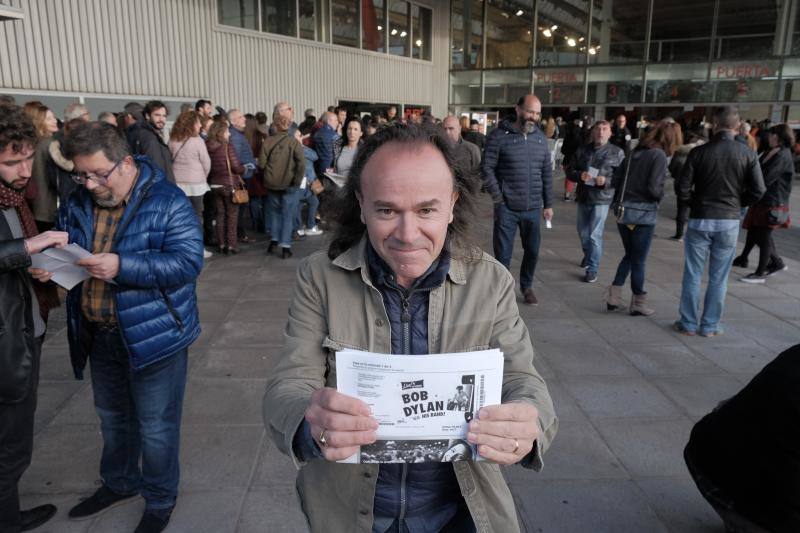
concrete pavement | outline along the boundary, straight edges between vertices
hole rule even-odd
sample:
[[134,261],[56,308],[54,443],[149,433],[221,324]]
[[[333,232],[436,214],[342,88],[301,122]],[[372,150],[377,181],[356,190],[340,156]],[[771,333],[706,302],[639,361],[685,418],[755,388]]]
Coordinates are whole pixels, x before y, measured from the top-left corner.
[[[574,204],[557,201],[554,229],[544,231],[535,289],[541,305],[531,308],[520,303],[521,314],[531,330],[537,355],[535,364],[547,380],[560,418],[560,431],[545,459],[545,469],[539,474],[517,467],[505,468],[525,530],[532,532],[723,532],[722,525],[694,487],[681,458],[692,424],[718,403],[736,392],[765,364],[784,349],[800,341],[800,236],[793,230],[781,232],[777,241],[790,269],[757,287],[735,281],[747,271],[733,268],[724,319],[725,335],[712,339],[679,336],[669,328],[677,313],[682,267],[682,245],[665,239],[674,231],[672,199],[666,199],[648,263],[647,290],[657,313],[649,318],[606,313],[601,297],[623,253],[614,222],[609,218],[598,284],[581,282],[580,249],[574,226]],[[294,258],[286,260],[264,255],[265,241],[244,246],[242,255],[211,258],[203,271],[198,288],[203,334],[190,351],[190,369],[184,410],[181,494],[168,532],[293,532],[306,531],[293,491],[295,472],[290,460],[278,452],[266,436],[260,413],[265,380],[280,354],[281,337],[298,260],[323,245],[324,235],[296,243]],[[63,311],[55,313],[44,349],[33,462],[21,482],[23,508],[50,501],[60,506],[57,517],[37,531],[59,533],[133,531],[144,507],[140,498],[85,523],[66,520],[67,509],[97,488],[101,439],[90,384],[71,379]],[[489,208],[481,220],[484,249],[491,250]],[[512,272],[517,276],[521,251],[517,242]]]

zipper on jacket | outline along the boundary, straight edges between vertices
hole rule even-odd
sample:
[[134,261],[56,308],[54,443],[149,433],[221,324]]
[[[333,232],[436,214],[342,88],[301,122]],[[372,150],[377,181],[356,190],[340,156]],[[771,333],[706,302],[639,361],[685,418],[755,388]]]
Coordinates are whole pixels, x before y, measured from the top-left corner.
[[183,332],[184,327],[183,323],[178,314],[172,303],[164,290],[160,288],[160,291],[168,309],[168,310],[174,319],[180,331]]
[[405,354],[410,354],[411,350],[410,341],[411,343],[411,335],[410,328],[411,316],[409,308],[410,306],[409,300],[411,296],[410,294],[407,296],[403,295],[401,290],[401,304],[402,308],[401,319],[403,331],[402,332],[402,352]]
[[400,497],[400,510],[398,519],[399,519],[399,531],[405,531],[404,525],[404,521],[406,510],[407,503],[406,496],[406,492],[407,488],[406,486],[408,467],[408,463],[403,463],[401,470]]

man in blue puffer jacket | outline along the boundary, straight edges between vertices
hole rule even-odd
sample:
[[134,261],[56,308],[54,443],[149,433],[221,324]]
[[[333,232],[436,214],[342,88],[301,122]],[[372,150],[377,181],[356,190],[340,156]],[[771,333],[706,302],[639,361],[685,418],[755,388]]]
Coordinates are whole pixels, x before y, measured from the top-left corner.
[[[75,163],[75,180],[81,184],[59,213],[59,227],[69,233],[69,241],[93,252],[92,256],[79,262],[93,276],[70,290],[67,300],[69,345],[74,371],[79,380],[89,359],[96,410],[100,418],[103,444],[100,472],[103,483],[96,493],[69,511],[70,519],[85,519],[140,493],[147,504],[136,533],[160,532],[166,527],[177,497],[179,477],[178,455],[181,412],[186,379],[188,347],[201,334],[194,286],[203,264],[202,232],[189,200],[175,185],[165,181],[163,173],[146,157],[132,157],[126,143],[112,126],[98,122],[85,124],[71,132],[65,147],[67,156]],[[38,278],[49,279],[50,273],[39,271]]]
[[487,137],[482,168],[487,189],[495,204],[493,240],[494,254],[497,260],[508,269],[510,265],[516,231],[519,226],[524,252],[520,273],[520,286],[526,304],[533,305],[539,303],[533,292],[534,274],[540,246],[540,221],[542,217],[549,221],[553,217],[552,166],[546,137],[537,127],[541,114],[541,103],[536,96],[530,94],[520,98],[515,108],[517,117],[516,122],[504,121]]

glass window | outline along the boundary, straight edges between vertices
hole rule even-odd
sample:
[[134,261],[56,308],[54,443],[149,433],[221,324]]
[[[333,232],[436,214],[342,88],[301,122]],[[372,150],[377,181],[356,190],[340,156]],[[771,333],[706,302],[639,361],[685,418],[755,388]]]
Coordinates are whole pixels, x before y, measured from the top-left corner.
[[779,71],[779,65],[777,61],[762,60],[749,62],[737,62],[727,61],[712,63],[710,75],[714,85],[714,100],[722,102],[761,101],[771,101],[777,97],[777,82]]
[[512,2],[508,0],[487,0],[487,41],[486,68],[519,67],[531,66],[533,17],[533,0],[520,0]]
[[794,18],[790,20],[789,31],[786,44],[785,51],[787,54],[800,55],[800,9],[795,9],[793,13]]
[[515,104],[520,97],[530,93],[531,79],[531,73],[529,69],[519,69],[517,70],[487,70],[484,74],[484,92],[486,104]]
[[588,103],[607,103],[611,104],[624,103],[636,103],[641,102],[642,88],[642,69],[640,65],[613,67],[609,66],[588,68]]
[[385,41],[386,35],[386,17],[384,0],[362,0],[362,49],[380,52],[386,52],[386,45]]
[[646,27],[647,3],[640,0],[593,0],[593,24],[591,36],[591,43],[585,47],[589,55],[589,63],[625,63],[642,61],[644,57]]
[[358,48],[360,44],[359,31],[359,4],[358,0],[330,0],[331,14],[332,42],[335,44]]
[[255,30],[258,30],[258,11],[257,0],[218,0],[218,19],[220,24]]
[[779,50],[775,50],[775,36],[780,30],[778,23],[779,8],[777,0],[761,0],[754,2],[747,0],[726,0],[721,2],[717,22],[717,39],[715,43],[714,57],[722,59],[729,58],[758,58],[779,55]]
[[403,56],[409,56],[410,33],[409,20],[409,4],[404,0],[389,0],[389,53],[394,55]]
[[708,60],[714,9],[714,0],[654,0],[652,22],[650,52],[650,62],[696,61]]
[[561,104],[584,103],[584,68],[559,68],[553,69],[537,68],[533,70],[535,75],[534,84],[534,94],[540,99],[543,104]]
[[483,5],[482,0],[452,0],[451,24],[452,32],[451,69],[473,69],[482,67]]
[[296,29],[296,9],[297,5],[296,0],[262,0],[261,7],[262,25],[261,27],[262,31],[293,37],[297,36]]
[[450,100],[452,104],[481,104],[481,71],[465,71],[463,72],[450,72],[451,95]]
[[[553,0],[541,0],[539,3],[536,48],[536,62],[537,66],[558,65],[585,65],[586,52],[580,50],[586,46],[586,35],[588,16],[585,8],[581,9],[567,2],[557,2]],[[578,4],[588,6],[585,1]]]
[[325,22],[327,20],[326,9],[327,4],[323,3],[324,0],[298,0],[299,16],[299,37],[305,39],[327,42],[328,38],[327,25]]
[[782,74],[784,89],[782,99],[787,100],[796,101],[800,100],[800,59],[796,58],[787,58],[784,62]]
[[432,30],[432,10],[412,4],[411,8],[412,26],[412,36],[413,40],[412,47],[412,57],[418,59],[431,60]]
[[647,69],[647,90],[646,101],[651,102],[702,102],[711,101],[712,92],[711,85],[707,82],[708,68],[708,63],[685,63],[681,64],[649,65]]

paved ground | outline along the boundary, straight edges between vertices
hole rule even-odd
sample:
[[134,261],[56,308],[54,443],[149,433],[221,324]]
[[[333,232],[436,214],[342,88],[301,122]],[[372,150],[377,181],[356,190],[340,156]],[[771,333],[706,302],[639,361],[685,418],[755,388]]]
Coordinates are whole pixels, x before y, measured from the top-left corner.
[[[675,227],[667,218],[660,220],[648,266],[648,290],[657,314],[650,318],[605,313],[600,299],[622,252],[614,223],[608,225],[600,282],[592,286],[580,282],[579,247],[574,228],[574,204],[557,202],[555,228],[545,231],[536,285],[540,306],[520,308],[534,338],[538,370],[546,377],[560,418],[560,429],[540,475],[517,467],[506,469],[525,529],[531,532],[723,532],[720,523],[693,486],[680,457],[693,422],[736,391],[780,351],[800,341],[800,236],[793,229],[780,234],[779,248],[787,253],[789,271],[771,278],[766,286],[751,286],[734,281],[745,272],[734,268],[728,295],[724,336],[712,339],[682,337],[668,328],[676,317],[682,265],[682,246],[666,239]],[[198,288],[203,334],[190,351],[190,371],[184,411],[181,494],[169,532],[285,532],[306,531],[293,492],[294,470],[289,460],[277,452],[265,435],[260,413],[265,380],[280,353],[281,336],[297,261],[323,244],[318,236],[297,244],[294,258],[287,260],[264,256],[264,244],[251,245],[238,257],[213,257],[203,271]],[[144,507],[140,499],[89,522],[67,522],[66,510],[97,487],[100,435],[89,382],[74,382],[69,368],[63,314],[56,314],[44,349],[34,462],[21,481],[23,507],[54,501],[59,507],[58,517],[40,530],[60,533],[132,531]],[[484,241],[489,245],[489,217],[482,218]],[[671,216],[673,202],[668,198],[663,213]],[[519,252],[512,269],[518,270]]]

